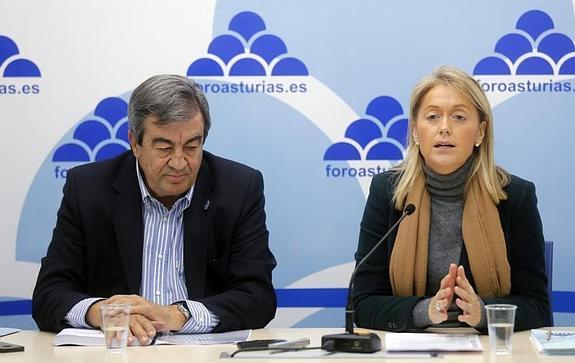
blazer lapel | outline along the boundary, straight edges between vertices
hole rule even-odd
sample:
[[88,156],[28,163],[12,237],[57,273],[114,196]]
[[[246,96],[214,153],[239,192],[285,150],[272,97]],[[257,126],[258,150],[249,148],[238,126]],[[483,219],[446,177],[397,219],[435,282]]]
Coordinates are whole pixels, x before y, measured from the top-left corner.
[[212,192],[214,183],[213,178],[206,156],[209,158],[209,154],[204,151],[204,155],[200,169],[198,173],[190,206],[186,210],[184,214],[184,267],[186,282],[189,298],[196,299],[205,297],[206,266],[207,264],[207,250],[211,235],[211,224],[212,208],[210,208]]
[[114,184],[114,188],[118,194],[111,196],[112,214],[113,220],[118,247],[123,266],[124,273],[130,294],[139,294],[141,279],[144,229],[143,225],[141,193],[137,182],[136,165],[135,157],[131,156],[125,160],[121,170]]

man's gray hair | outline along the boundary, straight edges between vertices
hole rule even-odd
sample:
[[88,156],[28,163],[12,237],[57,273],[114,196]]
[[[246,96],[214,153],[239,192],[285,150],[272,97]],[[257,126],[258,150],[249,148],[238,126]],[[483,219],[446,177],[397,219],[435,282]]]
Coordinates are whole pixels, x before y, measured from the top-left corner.
[[138,86],[132,93],[129,101],[128,112],[129,128],[136,138],[137,142],[141,144],[144,133],[145,119],[149,116],[156,116],[158,124],[166,124],[176,122],[186,122],[196,115],[198,111],[202,114],[204,125],[204,143],[211,124],[208,103],[199,85],[188,77],[177,75],[157,75],[149,78]]

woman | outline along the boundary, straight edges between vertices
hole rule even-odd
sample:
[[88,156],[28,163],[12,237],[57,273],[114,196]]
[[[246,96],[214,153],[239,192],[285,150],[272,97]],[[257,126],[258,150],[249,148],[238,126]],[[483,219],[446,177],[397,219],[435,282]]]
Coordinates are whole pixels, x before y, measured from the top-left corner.
[[437,324],[470,326],[480,329],[487,327],[484,305],[498,303],[517,305],[515,329],[521,330],[544,326],[549,309],[544,259],[544,243],[534,184],[509,174],[494,164],[493,147],[493,119],[489,102],[478,83],[464,72],[452,67],[445,66],[437,69],[416,86],[411,97],[408,150],[405,159],[398,167],[373,177],[362,221],[356,261],[360,261],[399,218],[406,205],[412,203],[417,207],[384,242],[357,272],[353,294],[357,326],[394,331],[425,328]]

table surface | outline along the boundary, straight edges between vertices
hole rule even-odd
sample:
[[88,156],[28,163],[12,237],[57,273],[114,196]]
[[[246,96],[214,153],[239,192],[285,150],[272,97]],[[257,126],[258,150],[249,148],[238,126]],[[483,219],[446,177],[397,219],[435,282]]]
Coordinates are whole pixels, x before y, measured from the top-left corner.
[[[25,346],[25,352],[0,353],[0,363],[17,362],[21,363],[30,362],[67,362],[82,363],[101,362],[107,363],[126,362],[142,363],[151,362],[227,362],[231,360],[219,360],[220,352],[230,352],[236,349],[234,345],[189,346],[166,346],[128,347],[124,353],[108,353],[104,347],[80,347],[72,346],[54,347],[52,343],[54,334],[45,332],[33,331],[22,331],[12,335],[1,337],[1,341]],[[485,349],[484,353],[445,353],[439,359],[443,362],[535,362],[543,361],[564,362],[575,362],[575,356],[548,356],[537,353],[529,339],[530,331],[515,333],[512,337],[513,350],[511,355],[503,356],[497,356],[489,353],[489,344],[487,335],[480,338]],[[308,328],[304,329],[261,329],[253,331],[250,340],[275,338],[292,339],[305,337],[310,338],[312,346],[320,345],[322,334],[342,333],[342,329],[333,329]],[[257,359],[257,361],[312,362],[334,361],[325,359]],[[421,359],[403,359],[386,359],[391,362],[421,362],[426,361]],[[337,358],[337,363],[357,362],[359,359],[349,359]],[[374,361],[387,361],[384,359],[361,359],[367,363]],[[250,361],[246,359],[237,359],[241,362]],[[383,338],[384,332],[376,332]]]

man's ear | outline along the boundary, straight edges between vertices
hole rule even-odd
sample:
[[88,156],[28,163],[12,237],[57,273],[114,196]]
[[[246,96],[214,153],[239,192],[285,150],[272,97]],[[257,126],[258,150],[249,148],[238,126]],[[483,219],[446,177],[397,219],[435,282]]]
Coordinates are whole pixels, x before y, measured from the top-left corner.
[[130,144],[131,149],[133,152],[136,158],[139,156],[139,147],[136,136],[130,131],[128,131],[128,136]]

